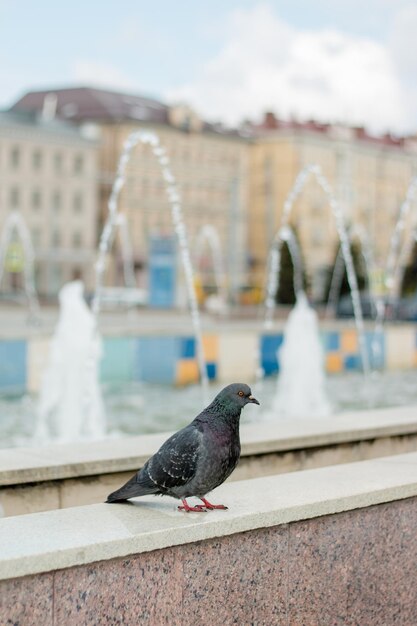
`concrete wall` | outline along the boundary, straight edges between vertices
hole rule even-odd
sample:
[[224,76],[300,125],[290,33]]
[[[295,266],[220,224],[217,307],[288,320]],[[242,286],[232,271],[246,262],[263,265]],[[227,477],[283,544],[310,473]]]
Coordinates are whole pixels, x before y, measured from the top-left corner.
[[[113,336],[104,338],[104,353],[101,365],[101,381],[106,382],[126,382],[138,380],[166,384],[186,384],[198,381],[198,370],[195,338],[184,333],[164,336]],[[208,373],[210,380],[230,381],[239,370],[241,378],[250,381],[255,379],[256,372],[260,366],[267,376],[279,371],[279,357],[276,352],[283,340],[283,332],[265,333],[250,329],[229,330],[207,333],[204,337],[204,346]],[[48,339],[44,337],[31,337],[27,339],[10,340],[0,339],[0,392],[38,391],[40,377],[39,373],[46,365]],[[378,362],[372,365],[377,368],[399,369],[417,367],[417,331],[414,325],[386,326],[384,333],[379,338]],[[326,368],[329,373],[334,373],[362,369],[356,330],[349,328],[322,331],[322,342],[324,347]],[[373,333],[369,331],[365,334],[369,355],[372,360],[371,345]]]
[[213,624],[317,626],[388,626],[392,625],[413,626],[417,623],[417,497],[291,523],[273,526],[120,558],[0,582],[0,623],[5,624],[56,626],[83,626],[104,624],[188,626],[194,624]]
[[24,626],[64,626],[118,624],[126,626],[213,624],[315,626],[414,626],[417,622],[417,452],[390,457],[224,484],[215,490],[210,500],[227,505],[228,510],[192,513],[177,512],[177,500],[144,496],[126,505],[94,504],[0,520],[0,623]]

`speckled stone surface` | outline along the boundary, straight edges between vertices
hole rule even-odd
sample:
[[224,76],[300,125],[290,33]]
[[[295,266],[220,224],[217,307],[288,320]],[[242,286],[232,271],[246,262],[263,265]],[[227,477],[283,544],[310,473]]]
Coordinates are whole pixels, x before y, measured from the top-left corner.
[[262,624],[278,624],[285,623],[287,608],[287,573],[288,529],[287,524],[277,527],[201,542],[197,544],[184,546],[181,550],[183,561],[183,602],[184,624]]
[[185,544],[123,558],[112,559],[38,575],[0,582],[0,624],[26,626],[99,626],[103,625],[138,626],[191,626],[195,624],[257,626],[416,626],[417,619],[417,497],[324,516]]
[[181,622],[178,618],[182,595],[182,564],[175,549],[169,549],[157,551],[129,558],[113,560],[88,566],[78,567],[56,572],[54,596],[55,618],[54,626],[143,625],[141,624],[180,626]]
[[289,623],[293,626],[366,626],[389,626],[398,624],[402,626],[416,626],[417,619],[417,498],[411,498],[400,501],[295,523],[290,525],[289,536]]
[[49,573],[3,581],[0,581],[0,626],[53,626],[53,574]]

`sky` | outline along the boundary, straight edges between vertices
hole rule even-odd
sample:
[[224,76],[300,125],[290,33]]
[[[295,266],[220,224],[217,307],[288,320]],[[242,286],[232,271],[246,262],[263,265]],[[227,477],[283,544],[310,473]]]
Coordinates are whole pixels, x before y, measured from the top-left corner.
[[51,0],[0,0],[0,107],[5,109],[28,90],[75,86],[96,86],[150,96],[169,103],[186,102],[206,119],[237,126],[244,118],[259,121],[267,109],[280,117],[345,123],[365,126],[372,132],[417,133],[417,1],[403,0],[209,0],[74,0],[70,2]]

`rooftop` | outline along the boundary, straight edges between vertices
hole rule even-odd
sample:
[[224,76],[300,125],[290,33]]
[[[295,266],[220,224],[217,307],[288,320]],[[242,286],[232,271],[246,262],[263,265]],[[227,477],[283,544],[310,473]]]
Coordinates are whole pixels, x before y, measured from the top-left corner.
[[319,122],[312,119],[306,121],[302,121],[292,118],[288,120],[280,119],[272,111],[266,112],[262,121],[258,124],[252,124],[252,131],[254,136],[261,137],[275,132],[286,131],[291,131],[297,133],[309,132],[319,135],[324,135],[334,139],[356,140],[382,146],[394,147],[398,147],[402,148],[411,142],[416,140],[416,137],[404,136],[397,136],[388,132],[381,135],[377,135],[370,133],[364,126],[349,126],[342,124],[335,124]]
[[141,96],[88,87],[70,87],[28,92],[11,107],[11,111],[25,111],[38,112],[43,110],[48,105],[54,108],[54,113],[59,118],[77,122],[86,121],[111,121],[118,122],[128,120],[168,123],[168,106],[156,100]]

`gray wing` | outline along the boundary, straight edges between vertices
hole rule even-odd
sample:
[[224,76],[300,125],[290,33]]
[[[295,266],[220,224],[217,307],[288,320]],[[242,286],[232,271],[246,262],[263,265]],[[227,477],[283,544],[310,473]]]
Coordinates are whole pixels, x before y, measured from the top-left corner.
[[191,424],[187,427],[175,434],[166,441],[155,455],[148,461],[146,470],[148,475],[152,482],[157,485],[162,492],[167,492],[174,488],[182,486],[186,484],[194,477],[196,470],[199,456],[199,452],[202,441],[202,433],[193,425]]
[[180,487],[188,483],[193,477],[196,470],[202,438],[202,434],[194,425],[190,424],[179,432],[171,436],[161,447],[156,454],[147,461],[141,470],[136,473],[128,482],[119,489],[108,496],[107,502],[122,501],[134,497],[149,494],[161,494],[168,493],[173,489]]

